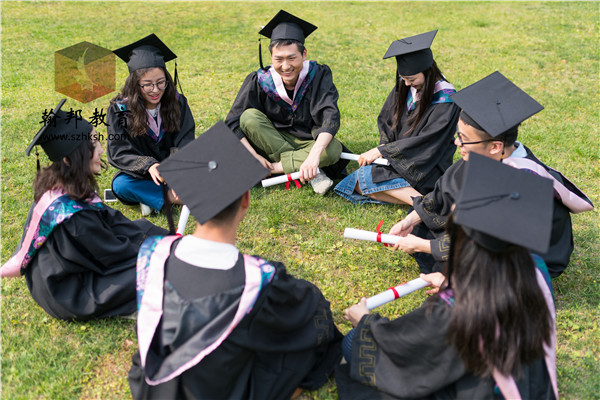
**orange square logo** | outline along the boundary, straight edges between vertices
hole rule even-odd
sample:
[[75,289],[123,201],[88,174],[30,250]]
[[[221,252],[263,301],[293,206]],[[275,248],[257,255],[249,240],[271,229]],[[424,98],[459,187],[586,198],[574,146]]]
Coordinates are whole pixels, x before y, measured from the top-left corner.
[[81,102],[86,103],[113,92],[115,88],[115,54],[110,50],[85,41],[55,52],[55,87],[56,91]]

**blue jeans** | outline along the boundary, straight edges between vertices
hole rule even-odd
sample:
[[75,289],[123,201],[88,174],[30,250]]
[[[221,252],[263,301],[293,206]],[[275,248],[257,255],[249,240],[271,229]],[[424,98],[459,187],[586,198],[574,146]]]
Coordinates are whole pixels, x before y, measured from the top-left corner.
[[362,166],[338,183],[334,189],[337,194],[356,204],[372,203],[379,204],[389,204],[389,203],[373,199],[369,197],[360,194],[354,191],[357,181],[363,194],[369,194],[401,188],[410,186],[408,182],[402,178],[396,178],[379,183],[373,183],[371,174],[372,165]]
[[130,203],[143,203],[158,211],[162,209],[164,203],[161,186],[157,185],[151,180],[143,180],[132,177],[124,173],[120,173],[113,179],[112,186],[112,190],[118,198]]
[[355,329],[351,329],[342,340],[342,353],[346,361],[349,363],[351,362],[352,354],[352,343],[355,331]]

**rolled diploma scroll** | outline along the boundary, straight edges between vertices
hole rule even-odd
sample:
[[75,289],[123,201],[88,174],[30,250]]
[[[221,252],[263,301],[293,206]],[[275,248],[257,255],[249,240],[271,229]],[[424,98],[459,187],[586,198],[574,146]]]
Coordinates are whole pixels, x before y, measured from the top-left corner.
[[404,296],[415,291],[426,287],[430,285],[430,283],[420,278],[415,279],[387,290],[374,296],[367,299],[366,304],[367,309],[371,310],[382,305]]
[[[290,182],[299,178],[300,174],[299,172],[293,172],[295,173],[280,175],[282,176],[278,176],[271,178],[265,179],[261,181],[263,187],[266,187],[275,185],[287,182]],[[317,173],[320,173],[320,171],[317,167]]]
[[[368,231],[357,229],[349,228],[345,228],[344,237],[350,239],[354,239],[378,242],[377,238],[379,234],[376,232]],[[399,236],[387,234],[381,234],[381,238],[380,242],[392,245],[395,245],[396,243],[401,237]]]
[[[355,154],[342,152],[340,158],[343,159],[357,161],[359,157],[359,155]],[[389,165],[389,163],[387,159],[383,158],[378,158],[373,161],[373,164],[385,165]]]
[[184,204],[181,210],[180,216],[176,233],[178,236],[182,236],[186,227],[189,218],[190,212],[189,208],[185,205]]

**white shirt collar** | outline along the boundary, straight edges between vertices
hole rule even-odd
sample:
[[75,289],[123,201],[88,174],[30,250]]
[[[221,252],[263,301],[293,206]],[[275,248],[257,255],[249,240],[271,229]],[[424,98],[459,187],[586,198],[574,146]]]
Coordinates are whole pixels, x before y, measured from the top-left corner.
[[192,235],[186,235],[180,240],[178,245],[175,250],[174,255],[182,261],[200,268],[227,270],[233,267],[237,261],[239,256],[239,251],[234,245],[198,238]]

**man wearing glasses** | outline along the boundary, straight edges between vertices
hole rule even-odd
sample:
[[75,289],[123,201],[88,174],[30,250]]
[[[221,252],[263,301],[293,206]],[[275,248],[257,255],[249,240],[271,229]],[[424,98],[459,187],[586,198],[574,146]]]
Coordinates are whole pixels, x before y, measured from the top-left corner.
[[550,274],[553,278],[559,276],[567,266],[573,249],[573,241],[570,212],[576,213],[593,209],[591,202],[581,191],[557,171],[546,166],[525,146],[517,141],[518,127],[522,122],[543,109],[543,107],[499,72],[494,73],[451,96],[452,100],[462,109],[458,123],[455,143],[459,149],[461,158],[451,166],[437,182],[433,191],[424,196],[414,198],[414,210],[390,230],[390,234],[401,236],[394,247],[414,256],[423,273],[441,272],[449,255],[450,238],[445,229],[446,221],[462,187],[464,171],[471,152],[485,156],[520,169],[524,169],[553,180],[555,189],[553,224],[549,252],[540,255],[546,263]]

